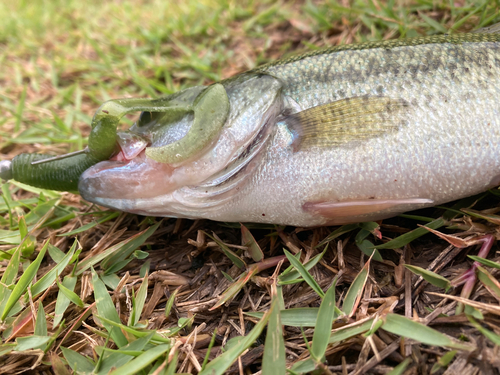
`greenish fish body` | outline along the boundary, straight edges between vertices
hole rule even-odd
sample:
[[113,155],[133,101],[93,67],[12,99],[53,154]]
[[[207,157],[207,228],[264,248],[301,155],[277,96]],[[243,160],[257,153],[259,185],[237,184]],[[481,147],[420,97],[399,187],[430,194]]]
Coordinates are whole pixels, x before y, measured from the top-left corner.
[[[161,114],[144,116],[128,133],[119,133],[123,154],[136,143],[123,141],[132,134],[149,146],[130,157],[116,157],[89,168],[80,178],[79,189],[85,199],[102,205],[145,215],[210,219],[222,221],[271,223],[304,226],[330,225],[386,218],[406,211],[442,203],[478,193],[500,184],[500,34],[479,33],[429,37],[334,47],[269,64],[221,82],[213,92],[214,117],[223,122],[216,135],[205,141],[198,151],[168,162],[160,158],[165,147],[186,137],[199,114],[195,111],[169,117],[167,127]],[[204,88],[198,87],[176,94],[175,101],[193,104]],[[218,96],[223,86],[230,106],[217,117]]]

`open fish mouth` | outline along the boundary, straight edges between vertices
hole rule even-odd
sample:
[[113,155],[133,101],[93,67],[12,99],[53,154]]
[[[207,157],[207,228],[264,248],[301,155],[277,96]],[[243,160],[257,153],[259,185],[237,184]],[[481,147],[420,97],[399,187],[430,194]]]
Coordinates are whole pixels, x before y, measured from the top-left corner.
[[169,193],[175,189],[169,181],[174,168],[167,164],[157,162],[146,156],[145,150],[148,143],[144,138],[129,132],[119,132],[118,137],[118,143],[121,150],[109,160],[98,163],[85,171],[80,178],[78,187],[81,194],[86,200],[106,206],[115,206],[109,201],[122,200],[135,200],[148,198]]

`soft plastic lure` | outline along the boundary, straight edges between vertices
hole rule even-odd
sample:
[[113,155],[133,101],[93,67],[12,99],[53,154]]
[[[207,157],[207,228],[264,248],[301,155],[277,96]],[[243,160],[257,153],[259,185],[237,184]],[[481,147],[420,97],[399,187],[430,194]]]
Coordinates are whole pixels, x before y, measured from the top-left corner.
[[[275,62],[207,87],[194,87],[160,99],[123,99],[106,102],[94,116],[88,149],[64,159],[32,164],[50,156],[24,154],[0,164],[1,177],[49,189],[78,191],[89,201],[125,211],[148,215],[211,219],[225,221],[261,222],[307,226],[335,224],[381,219],[409,210],[441,203],[483,191],[500,183],[500,36],[496,28],[479,33],[448,35],[338,46]],[[120,117],[133,111],[143,111],[137,123],[127,132],[116,132]]]

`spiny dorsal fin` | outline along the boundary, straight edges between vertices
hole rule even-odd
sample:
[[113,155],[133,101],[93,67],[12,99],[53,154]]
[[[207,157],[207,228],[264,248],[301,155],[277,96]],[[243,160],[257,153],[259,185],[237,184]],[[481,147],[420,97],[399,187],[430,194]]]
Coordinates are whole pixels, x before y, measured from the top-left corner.
[[500,22],[486,27],[485,27],[472,31],[472,33],[494,34],[500,34]]
[[344,99],[318,106],[287,116],[284,121],[294,136],[292,147],[297,150],[316,146],[320,147],[337,146],[354,141],[358,141],[383,135],[388,132],[396,130],[406,123],[405,118],[406,109],[409,105],[408,101],[382,96],[362,96]]

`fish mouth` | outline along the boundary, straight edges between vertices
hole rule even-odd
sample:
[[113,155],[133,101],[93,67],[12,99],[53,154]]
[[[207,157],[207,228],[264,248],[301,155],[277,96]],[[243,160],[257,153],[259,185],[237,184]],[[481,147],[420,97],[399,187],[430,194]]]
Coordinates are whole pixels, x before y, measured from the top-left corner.
[[120,206],[127,202],[127,206],[131,206],[136,201],[142,199],[146,199],[170,193],[176,189],[171,179],[174,168],[166,164],[156,162],[151,159],[146,157],[145,152],[143,150],[131,160],[116,157],[111,160],[101,162],[87,169],[80,177],[78,187],[80,193],[85,200],[105,206],[114,208],[125,209],[124,207],[117,207],[117,202],[122,202]]
[[167,194],[175,189],[170,181],[174,168],[167,164],[154,161],[146,156],[145,151],[150,142],[145,137],[134,132],[126,131],[117,133],[117,141],[120,151],[109,160],[100,162],[89,168],[81,175],[78,186],[79,192],[85,200],[109,207],[123,209],[123,207],[117,207],[117,202],[127,202],[127,206],[133,205],[137,200],[146,199],[160,195]]

